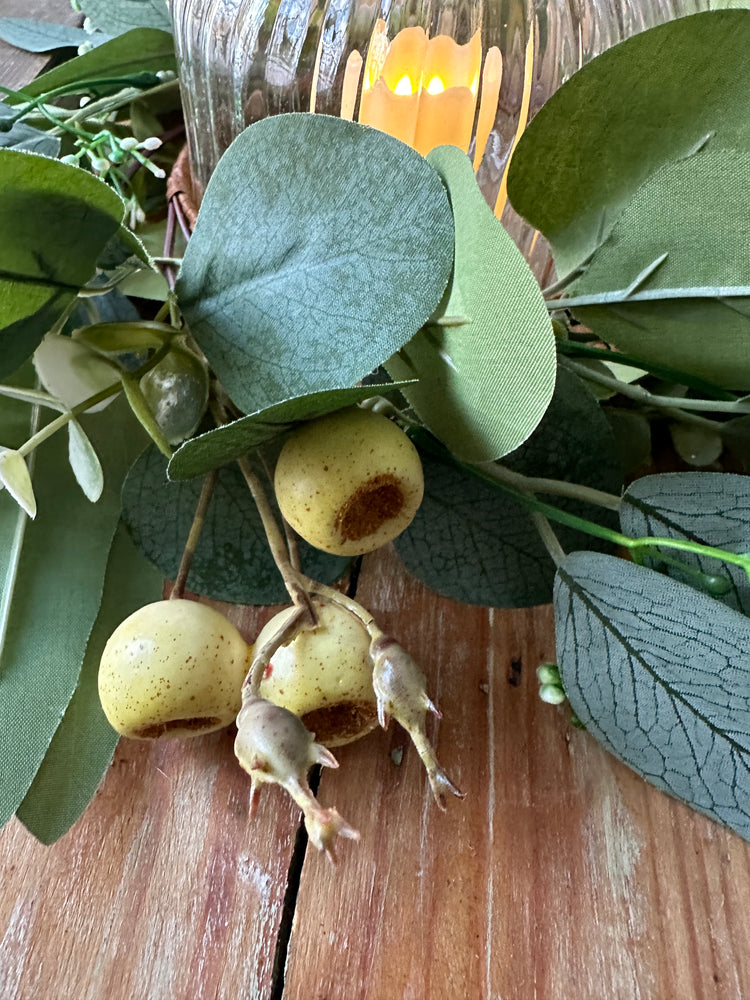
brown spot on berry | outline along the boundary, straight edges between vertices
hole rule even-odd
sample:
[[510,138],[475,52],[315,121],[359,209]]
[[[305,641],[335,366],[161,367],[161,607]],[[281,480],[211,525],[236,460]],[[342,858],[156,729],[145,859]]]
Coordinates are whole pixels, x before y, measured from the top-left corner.
[[358,487],[340,508],[334,522],[335,529],[344,541],[357,541],[373,534],[384,524],[397,516],[404,506],[405,500],[400,481],[392,475],[385,474],[374,477]]

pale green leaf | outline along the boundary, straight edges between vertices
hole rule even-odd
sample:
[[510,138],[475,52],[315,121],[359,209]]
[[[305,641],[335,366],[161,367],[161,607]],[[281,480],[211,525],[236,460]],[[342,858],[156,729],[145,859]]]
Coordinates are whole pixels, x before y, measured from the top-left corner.
[[[21,121],[13,122],[9,130],[0,130],[0,147],[10,148],[52,157],[56,157],[60,150],[61,143],[60,139]],[[5,103],[0,101],[0,123],[15,116],[17,112]],[[4,125],[7,129],[7,120]]]
[[526,261],[487,205],[477,185],[470,160],[456,147],[441,147],[430,154],[428,160],[437,169],[448,189],[456,222],[455,261],[448,302],[442,308],[444,323],[430,323],[386,364],[393,378],[418,378],[418,383],[402,390],[422,421],[454,454],[465,461],[480,462],[499,458],[520,445],[536,427],[550,402],[555,382],[556,355],[552,326],[537,283]]
[[171,458],[168,469],[170,479],[184,479],[203,474],[245,454],[251,449],[280,434],[296,421],[312,419],[357,403],[367,398],[403,388],[407,383],[369,383],[363,386],[319,392],[287,400],[218,428],[206,432],[184,443]]
[[252,413],[292,397],[354,385],[408,341],[437,307],[449,277],[453,258],[453,221],[446,193],[437,172],[414,150],[379,131],[323,115],[296,114],[271,116],[247,128],[224,154],[208,184],[193,235],[187,246],[177,286],[179,303],[194,336],[230,397],[244,413]]
[[93,36],[82,29],[71,25],[26,18],[2,17],[0,21],[0,38],[12,45],[30,52],[45,52],[61,48],[77,48],[86,42],[95,44],[108,40],[106,35]]
[[[682,539],[740,554],[750,552],[750,477],[726,473],[686,472],[644,476],[630,484],[624,494],[620,514],[622,531],[632,537],[659,536]],[[705,577],[721,576],[727,592],[716,596],[730,607],[750,615],[750,583],[743,569],[706,556],[664,548],[661,554],[671,560],[666,562],[656,554],[644,555],[644,562],[654,568],[662,569],[676,579],[700,589],[707,590]]]
[[0,487],[4,487],[22,509],[32,518],[36,516],[37,506],[30,474],[24,457],[17,451],[5,448],[0,448]]
[[127,31],[133,28],[157,28],[171,32],[172,26],[168,5],[164,0],[85,0],[81,5],[84,12],[94,27],[113,34]]
[[119,737],[104,716],[98,696],[98,666],[105,643],[116,627],[130,614],[142,606],[161,598],[163,578],[135,549],[124,529],[120,527],[115,535],[107,566],[101,605],[88,641],[78,683],[39,769],[17,812],[18,817],[41,842],[50,844],[65,833],[85,809],[110,762]]
[[640,185],[665,163],[690,155],[706,138],[717,147],[747,149],[750,144],[750,117],[747,113],[747,54],[750,49],[750,10],[708,12],[676,20],[641,33],[608,50],[580,70],[554,94],[525,130],[513,154],[508,179],[508,192],[515,209],[551,240],[559,275],[568,274],[606,237]]
[[93,446],[81,427],[78,421],[72,419],[68,424],[69,446],[69,462],[76,479],[84,494],[91,502],[95,502],[100,498],[104,484],[103,471],[99,459]]
[[556,655],[565,690],[576,716],[603,745],[655,786],[679,798],[750,840],[750,660],[750,619],[687,586],[638,565],[601,554],[575,552],[559,566],[555,588]]
[[[113,366],[96,355],[82,343],[70,337],[50,333],[45,336],[33,356],[34,365],[40,381],[46,390],[70,409],[119,381],[118,373]],[[102,401],[88,412],[95,412],[104,408],[111,403],[111,398]]]

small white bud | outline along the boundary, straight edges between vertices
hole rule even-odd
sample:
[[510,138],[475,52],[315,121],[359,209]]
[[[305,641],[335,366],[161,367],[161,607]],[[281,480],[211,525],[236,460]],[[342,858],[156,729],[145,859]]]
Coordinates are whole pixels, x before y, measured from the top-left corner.
[[120,148],[125,151],[130,151],[137,148],[139,144],[137,139],[135,137],[131,136],[120,140]]
[[162,141],[158,137],[152,136],[142,141],[139,148],[149,151],[154,151],[158,149],[162,146]]
[[540,699],[548,704],[557,705],[561,705],[566,699],[565,691],[559,686],[551,684],[544,684],[540,687],[539,694]]

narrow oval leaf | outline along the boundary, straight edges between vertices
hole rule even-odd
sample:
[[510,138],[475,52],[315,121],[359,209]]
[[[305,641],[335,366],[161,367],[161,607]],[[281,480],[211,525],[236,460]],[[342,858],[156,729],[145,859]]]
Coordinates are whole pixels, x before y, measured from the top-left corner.
[[576,552],[566,558],[558,570],[554,597],[558,664],[567,696],[578,718],[604,746],[655,786],[671,794],[750,839],[750,666],[747,653],[750,643],[750,619],[687,586],[667,578],[647,568],[602,554]]
[[[44,388],[71,409],[97,393],[119,381],[118,373],[109,363],[101,359],[83,344],[70,337],[49,333],[43,339],[33,356],[35,369]],[[87,412],[94,412],[103,409],[111,403],[111,398],[102,401]]]
[[[8,148],[45,155],[54,158],[60,153],[61,139],[19,121],[13,124],[8,131],[0,131],[0,147]],[[0,121],[14,117],[16,112],[4,102],[0,102]]]
[[408,383],[369,383],[363,386],[324,391],[290,399],[200,435],[184,443],[171,458],[168,468],[169,479],[184,479],[204,474],[245,454],[251,449],[275,437],[297,421],[311,419],[360,402],[365,399],[400,389]]
[[104,483],[103,471],[99,459],[93,446],[76,419],[68,422],[69,444],[68,456],[70,464],[76,479],[84,494],[91,502],[95,502],[100,498]]
[[194,336],[230,397],[247,414],[297,396],[355,384],[402,346],[436,309],[449,278],[453,255],[453,219],[445,190],[435,170],[415,151],[386,134],[350,122],[321,115],[297,114],[269,117],[247,128],[226,151],[207,186],[193,235],[186,250],[177,285],[179,303]]
[[98,614],[87,643],[78,683],[37,773],[17,812],[18,819],[44,844],[51,844],[65,833],[79,817],[94,794],[112,758],[119,736],[112,728],[103,713],[98,694],[98,669],[104,645],[115,628],[130,614],[144,605],[161,598],[164,578],[135,548],[121,525],[115,535],[107,566],[102,599]]
[[418,378],[417,383],[403,392],[427,427],[460,459],[473,462],[493,461],[518,447],[535,429],[550,402],[555,383],[556,355],[552,326],[539,286],[523,256],[485,201],[476,182],[471,162],[458,148],[442,146],[428,156],[447,186],[455,219],[455,261],[448,302],[442,307],[442,319],[425,327],[386,365],[393,378]]
[[[623,532],[632,537],[659,536],[682,539],[727,550],[737,554],[750,552],[750,477],[726,473],[683,472],[645,476],[630,484],[624,494],[620,511],[620,519]],[[693,575],[692,569],[712,577],[718,575],[726,581],[726,593],[716,596],[731,608],[750,615],[750,582],[742,568],[712,558],[663,548],[662,554],[679,563],[661,561],[656,555],[643,558],[649,566],[663,570],[676,579],[702,590],[707,590],[705,577]]]
[[[273,561],[258,513],[248,488],[236,464],[221,468],[211,499],[188,579],[188,588],[213,599],[237,603],[265,605],[285,602],[288,597],[280,574]],[[123,519],[137,547],[170,579],[175,578],[197,504],[202,484],[200,478],[169,483],[166,474],[167,461],[154,446],[142,454],[129,473],[123,489]],[[303,570],[314,578],[331,584],[342,575],[349,563],[348,559],[330,556],[301,543]]]
[[[81,29],[70,25],[24,18],[2,17],[0,21],[0,38],[12,45],[30,52],[45,52],[60,48],[78,47],[85,42],[96,43],[98,38]],[[100,36],[103,42],[108,36]]]
[[516,210],[551,241],[559,275],[568,274],[604,239],[639,186],[663,164],[687,155],[710,135],[717,146],[747,149],[750,142],[750,117],[747,113],[747,54],[750,49],[750,10],[723,10],[678,19],[638,34],[605,52],[573,75],[550,99],[525,130],[513,154],[508,177],[508,194]]
[[134,28],[157,28],[171,33],[172,26],[168,5],[162,0],[85,0],[82,6],[87,17],[97,29],[115,34],[122,33]]
[[100,252],[120,226],[123,210],[121,199],[103,182],[81,169],[49,158],[9,149],[0,149],[0,234],[0,379],[15,371],[38,345],[44,335],[93,274]]
[[29,517],[34,518],[37,512],[37,506],[30,474],[24,457],[15,450],[0,447],[0,486],[4,487]]
[[[509,608],[543,604],[551,599],[555,567],[526,508],[491,482],[478,478],[457,464],[447,451],[436,446],[421,449],[425,478],[425,498],[410,527],[395,540],[395,546],[407,569],[437,592],[470,603]],[[532,437],[501,463],[524,475],[566,480],[618,494],[622,483],[612,433],[599,405],[580,380],[561,366],[553,401]],[[616,527],[615,516],[577,501],[547,495],[544,499],[564,510]],[[605,548],[607,544],[560,525],[552,525],[565,548]]]

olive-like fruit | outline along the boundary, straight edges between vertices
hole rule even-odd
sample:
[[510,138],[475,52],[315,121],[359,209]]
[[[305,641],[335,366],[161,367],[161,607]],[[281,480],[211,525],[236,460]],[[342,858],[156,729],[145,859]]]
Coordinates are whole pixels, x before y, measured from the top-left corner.
[[[287,644],[280,647],[272,656],[260,686],[260,696],[296,714],[320,743],[331,748],[357,739],[374,729],[378,722],[375,696],[372,685],[372,664],[369,652],[370,639],[364,627],[352,614],[339,606],[313,600],[319,623],[315,628],[300,632]],[[293,607],[277,614],[262,630],[255,644],[256,650],[296,612]]]
[[140,386],[147,403],[168,442],[173,445],[178,444],[193,434],[199,425],[207,406],[209,393],[208,373],[203,363],[193,352],[180,346],[173,346],[167,355],[141,378]]
[[115,730],[125,736],[142,739],[201,735],[227,726],[234,721],[241,706],[241,689],[251,658],[251,650],[238,631],[220,612],[204,604],[184,599],[172,599],[153,603],[140,608],[118,626],[106,644],[101,660],[98,679],[100,700],[106,716]]
[[312,420],[302,425],[289,436],[280,453],[275,472],[275,492],[282,514],[298,534],[315,547],[332,554],[355,555],[370,552],[395,538],[410,524],[422,500],[424,484],[421,462],[415,446],[398,425],[383,415],[354,407]]

